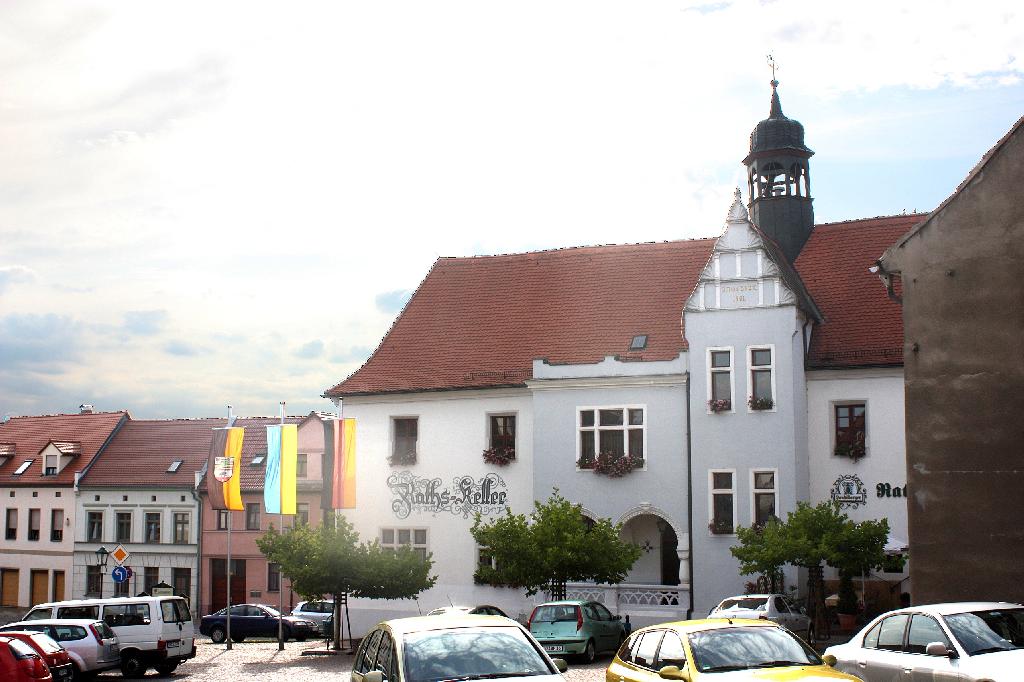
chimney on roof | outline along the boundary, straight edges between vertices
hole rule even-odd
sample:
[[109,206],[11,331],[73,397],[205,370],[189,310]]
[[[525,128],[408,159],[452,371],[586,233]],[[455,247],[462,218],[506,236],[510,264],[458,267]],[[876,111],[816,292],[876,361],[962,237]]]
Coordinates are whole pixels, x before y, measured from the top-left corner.
[[92,404],[84,403],[79,406],[80,414],[94,414],[94,408]]

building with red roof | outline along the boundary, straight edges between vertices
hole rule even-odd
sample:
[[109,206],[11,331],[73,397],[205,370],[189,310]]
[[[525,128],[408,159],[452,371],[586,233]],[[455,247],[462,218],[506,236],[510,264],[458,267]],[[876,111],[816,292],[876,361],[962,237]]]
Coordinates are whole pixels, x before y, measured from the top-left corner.
[[[925,216],[901,215],[814,225],[809,157],[802,124],[784,115],[774,81],[770,113],[751,133],[745,206],[738,192],[718,239],[580,247],[528,253],[437,260],[370,358],[355,372],[325,392],[359,427],[359,503],[345,514],[360,532],[388,545],[407,544],[434,555],[439,583],[420,600],[429,609],[449,602],[496,603],[514,614],[529,608],[518,595],[480,584],[479,567],[491,561],[467,532],[474,516],[528,511],[556,488],[592,517],[607,517],[623,525],[621,535],[646,549],[622,586],[569,585],[571,594],[613,605],[639,623],[703,614],[723,597],[742,592],[746,581],[729,551],[736,529],[793,511],[798,501],[835,500],[854,520],[889,518],[897,546],[906,535],[901,313],[870,271],[876,257]],[[871,608],[884,608],[908,589],[902,572],[888,575]],[[404,612],[360,603],[367,623]]]
[[3,500],[4,516],[4,533],[0,553],[0,606],[26,608],[37,603],[70,597],[70,578],[73,569],[74,529],[76,524],[75,491],[79,477],[101,456],[117,432],[132,420],[127,412],[94,412],[90,406],[83,405],[79,414],[14,417],[0,424],[0,496]]

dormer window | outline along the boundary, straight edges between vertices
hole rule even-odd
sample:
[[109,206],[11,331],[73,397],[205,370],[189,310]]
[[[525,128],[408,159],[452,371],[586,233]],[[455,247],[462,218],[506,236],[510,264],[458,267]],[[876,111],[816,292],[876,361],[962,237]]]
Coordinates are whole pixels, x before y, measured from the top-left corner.
[[44,476],[53,476],[57,474],[59,470],[60,458],[60,454],[49,454],[44,456]]
[[13,475],[18,476],[22,475],[32,464],[34,461],[34,459],[30,459],[23,462],[16,470]]
[[630,351],[637,351],[644,350],[647,346],[648,337],[645,333],[644,335],[637,335],[632,338],[629,348]]
[[183,462],[183,460],[174,460],[170,465],[166,471],[168,473],[176,473],[179,469]]

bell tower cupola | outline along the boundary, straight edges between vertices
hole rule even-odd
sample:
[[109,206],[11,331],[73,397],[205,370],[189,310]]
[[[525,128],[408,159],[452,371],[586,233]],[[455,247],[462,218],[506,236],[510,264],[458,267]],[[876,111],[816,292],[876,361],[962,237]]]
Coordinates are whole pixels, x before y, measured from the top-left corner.
[[795,260],[809,237],[814,225],[812,198],[810,192],[809,158],[815,153],[804,144],[804,127],[797,121],[786,117],[783,113],[777,89],[779,83],[773,77],[771,105],[768,118],[759,122],[750,136],[750,152],[743,161],[747,168],[749,205],[751,221],[778,244],[790,262]]

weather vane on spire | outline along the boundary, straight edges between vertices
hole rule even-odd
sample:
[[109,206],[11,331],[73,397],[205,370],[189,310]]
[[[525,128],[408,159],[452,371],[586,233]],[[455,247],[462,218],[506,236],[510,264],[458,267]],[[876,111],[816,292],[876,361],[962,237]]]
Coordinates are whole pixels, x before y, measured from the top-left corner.
[[776,72],[777,66],[775,62],[774,58],[772,54],[767,54],[767,62],[772,71],[772,80],[771,84],[774,86],[777,86],[778,82],[776,78]]

